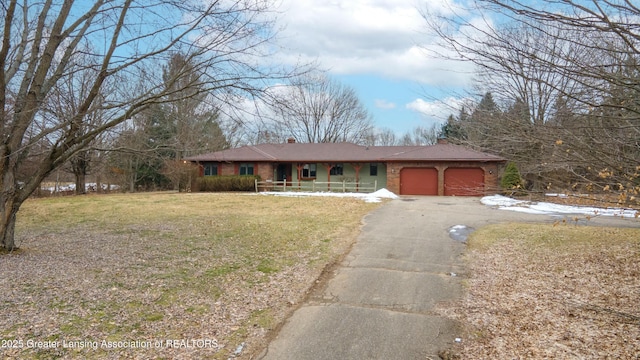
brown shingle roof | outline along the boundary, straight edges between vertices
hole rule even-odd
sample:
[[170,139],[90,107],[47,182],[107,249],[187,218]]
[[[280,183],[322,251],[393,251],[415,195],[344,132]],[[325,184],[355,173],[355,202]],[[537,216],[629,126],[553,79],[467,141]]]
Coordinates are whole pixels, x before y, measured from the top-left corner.
[[252,146],[246,146],[185,158],[185,160],[203,162],[211,161],[220,162],[320,162],[376,162],[399,161],[459,161],[502,162],[503,158],[493,155],[472,150],[461,146],[449,144],[439,144],[427,146],[362,146],[350,143],[284,143],[282,144],[263,144]]
[[428,146],[408,146],[386,147],[381,147],[381,151],[386,151],[387,155],[382,158],[387,161],[415,161],[420,160],[443,161],[505,161],[505,159],[491,154],[475,151],[462,146],[450,144],[437,144]]

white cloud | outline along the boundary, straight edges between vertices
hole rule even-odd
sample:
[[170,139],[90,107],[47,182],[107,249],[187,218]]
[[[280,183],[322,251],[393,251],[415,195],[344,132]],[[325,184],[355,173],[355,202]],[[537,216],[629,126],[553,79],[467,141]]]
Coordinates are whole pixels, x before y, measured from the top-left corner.
[[375,107],[377,108],[389,110],[387,109],[394,109],[398,106],[394,103],[383,99],[376,99],[375,102]]
[[407,104],[406,103],[406,108],[419,113],[426,118],[433,119],[439,122],[444,122],[451,115],[457,115],[462,105],[468,102],[469,99],[449,97],[440,100],[428,101],[419,98]]
[[285,27],[281,35],[282,44],[287,50],[282,61],[290,62],[318,60],[321,66],[337,74],[373,74],[393,79],[406,80],[432,85],[461,85],[466,82],[469,65],[447,61],[429,56],[425,49],[434,50],[433,45],[427,44],[432,36],[426,34],[426,23],[419,11],[419,7],[429,7],[430,11],[438,13],[446,12],[451,0],[440,0],[419,4],[414,0],[361,0],[339,1],[315,0],[283,0],[281,21]]

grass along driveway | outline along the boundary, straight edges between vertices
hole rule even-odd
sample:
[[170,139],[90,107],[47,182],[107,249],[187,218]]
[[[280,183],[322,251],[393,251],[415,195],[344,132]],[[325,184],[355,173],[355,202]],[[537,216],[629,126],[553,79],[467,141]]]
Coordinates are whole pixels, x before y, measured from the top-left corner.
[[466,256],[470,272],[465,299],[444,309],[444,313],[460,321],[466,331],[461,343],[456,345],[445,359],[636,359],[640,353],[640,310],[638,306],[640,293],[640,229],[632,229],[540,224],[503,224],[484,227],[471,235]]
[[379,205],[352,199],[334,198],[291,198],[233,194],[195,194],[154,193],[146,194],[67,197],[29,200],[19,212],[16,233],[20,251],[0,256],[0,357],[31,358],[203,358],[226,359],[238,352],[241,357],[248,357],[265,343],[268,334],[301,299],[325,266],[345,252],[356,238],[362,216]]

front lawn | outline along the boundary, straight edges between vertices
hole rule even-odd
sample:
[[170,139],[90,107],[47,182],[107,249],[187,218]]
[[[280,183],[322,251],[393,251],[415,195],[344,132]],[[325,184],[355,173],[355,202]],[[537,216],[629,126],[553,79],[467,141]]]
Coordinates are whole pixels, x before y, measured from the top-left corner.
[[459,320],[465,330],[460,342],[444,357],[466,359],[636,359],[640,351],[640,229],[602,228],[561,224],[503,224],[484,227],[470,236],[467,257],[470,278],[466,281],[467,293],[462,301],[443,310],[446,314]]
[[0,357],[29,358],[175,358],[227,359],[236,353],[246,358],[266,343],[268,334],[303,297],[323,269],[346,252],[357,236],[362,216],[379,205],[348,198],[295,198],[242,194],[210,194],[147,193],[141,194],[65,197],[28,200],[19,213],[15,237],[21,250],[0,256]]

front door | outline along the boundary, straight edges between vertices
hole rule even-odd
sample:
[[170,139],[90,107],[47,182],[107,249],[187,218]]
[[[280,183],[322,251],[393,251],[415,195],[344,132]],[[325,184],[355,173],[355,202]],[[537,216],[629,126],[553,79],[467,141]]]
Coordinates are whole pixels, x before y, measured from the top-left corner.
[[290,164],[278,164],[277,169],[277,177],[276,181],[287,181],[287,186],[291,186],[292,176],[292,165]]

